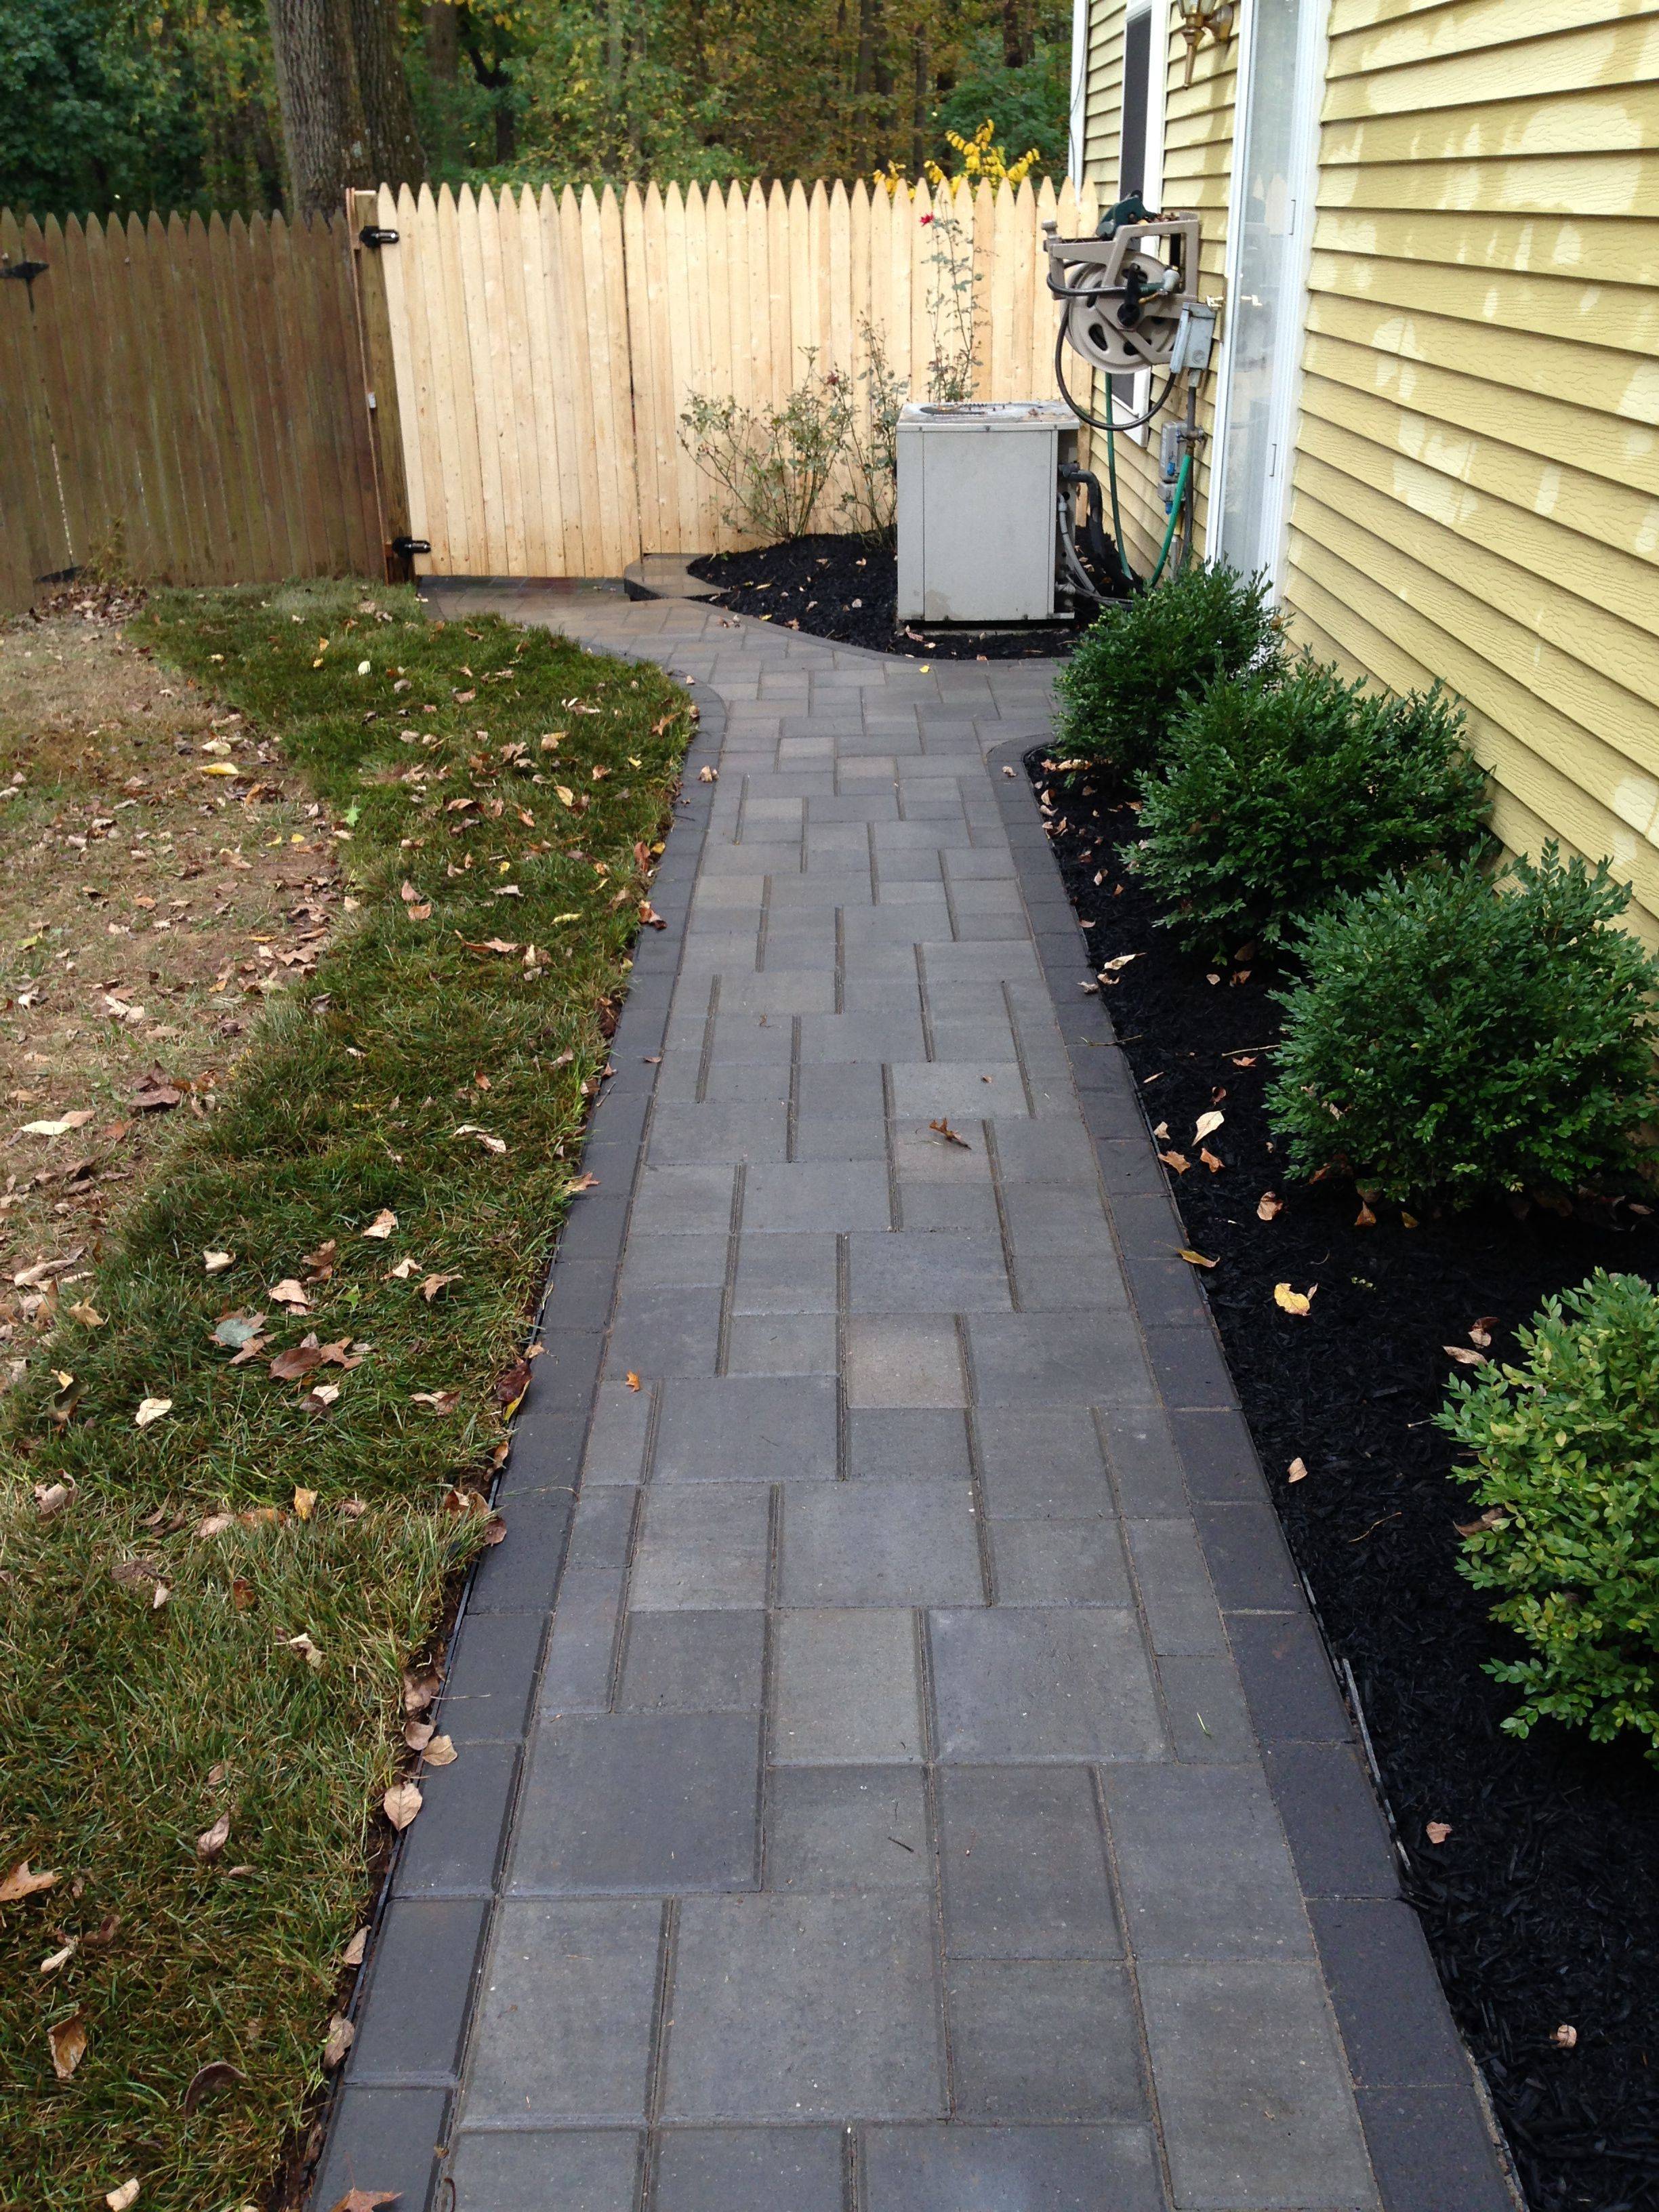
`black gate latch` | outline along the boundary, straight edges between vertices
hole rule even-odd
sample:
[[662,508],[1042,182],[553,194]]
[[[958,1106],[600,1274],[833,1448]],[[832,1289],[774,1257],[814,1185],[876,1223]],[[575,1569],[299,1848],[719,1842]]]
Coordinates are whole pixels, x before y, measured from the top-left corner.
[[399,233],[395,228],[366,226],[359,233],[360,243],[366,247],[376,248],[398,243],[399,240]]
[[420,539],[406,535],[399,535],[392,541],[392,550],[401,557],[407,559],[416,555],[429,555],[432,550],[429,541]]

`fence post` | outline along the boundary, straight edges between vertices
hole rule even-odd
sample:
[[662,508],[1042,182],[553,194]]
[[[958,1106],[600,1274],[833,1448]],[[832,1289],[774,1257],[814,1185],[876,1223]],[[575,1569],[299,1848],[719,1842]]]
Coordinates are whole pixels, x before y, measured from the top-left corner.
[[414,575],[412,556],[397,547],[410,537],[410,514],[386,277],[381,254],[399,250],[395,243],[365,243],[365,235],[380,228],[378,194],[372,190],[349,191],[346,207],[358,309],[358,322],[386,579],[390,581],[411,581]]

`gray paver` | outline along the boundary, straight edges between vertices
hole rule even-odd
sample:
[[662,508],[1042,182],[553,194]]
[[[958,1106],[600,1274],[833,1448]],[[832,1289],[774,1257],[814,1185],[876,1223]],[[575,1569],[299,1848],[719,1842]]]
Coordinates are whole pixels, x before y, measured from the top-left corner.
[[676,2008],[667,2054],[664,2112],[665,2120],[807,2120],[861,2114],[874,2118],[929,2117],[945,2111],[932,1912],[926,1897],[904,1893],[837,1897],[762,1896],[689,1899],[681,1910],[676,1972]]
[[[325,2176],[379,2185],[345,2141],[384,2148],[393,2100],[424,2142],[449,2141],[459,2212],[1165,2212],[1165,2166],[1181,2212],[1355,2212],[1376,2202],[1358,2118],[1370,2129],[1389,2212],[1486,2211],[1496,2172],[1331,1677],[1282,1545],[1200,1295],[1168,1255],[1175,1218],[1104,1005],[1071,995],[1087,966],[1023,779],[987,769],[985,747],[1045,728],[1050,671],[1020,664],[918,668],[673,605],[514,591],[501,604],[670,660],[729,705],[719,786],[691,780],[659,883],[670,931],[640,945],[635,994],[589,1155],[604,1188],[572,1211],[549,1304],[546,1350],[508,1474],[509,1528],[547,1558],[504,1575],[505,1546],[478,1577],[441,1717],[462,1749],[406,1844],[356,2051]],[[454,1951],[489,1908],[486,1965],[453,2114],[441,2105],[465,1969],[441,2004],[375,2009],[412,1913],[460,1912]],[[415,2154],[396,2169],[411,2203],[425,2185]]]

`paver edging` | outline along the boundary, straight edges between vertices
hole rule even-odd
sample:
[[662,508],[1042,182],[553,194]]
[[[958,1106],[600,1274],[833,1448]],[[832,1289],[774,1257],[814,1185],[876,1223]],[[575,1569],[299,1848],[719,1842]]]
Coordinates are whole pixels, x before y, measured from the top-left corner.
[[535,1688],[562,1577],[577,1479],[599,1369],[598,1352],[617,1292],[632,1192],[700,859],[718,787],[699,773],[718,764],[726,728],[725,704],[708,687],[696,686],[698,719],[681,769],[681,792],[651,893],[663,930],[641,929],[610,1055],[617,1072],[598,1099],[583,1143],[582,1166],[624,1152],[630,1164],[625,1189],[576,1200],[556,1243],[532,1341],[541,1348],[493,1498],[507,1519],[507,1539],[480,1554],[463,1589],[437,1720],[453,1736],[464,1725],[451,1712],[471,1694],[516,1706],[517,1723],[500,1735],[460,1735],[453,1765],[420,1772],[423,1813],[402,1835],[374,1909],[369,1946],[347,2012],[358,2033],[328,2106],[325,2140],[307,2201],[314,2212],[326,2212],[351,2188],[397,2191],[400,2212],[426,2212],[440,2170],[503,1847],[516,1804]]
[[[1186,1261],[1160,1271],[1154,1262],[1182,1243],[1179,1218],[1139,1093],[1118,1043],[1024,764],[1042,734],[1012,738],[986,753],[1038,953],[1108,1192],[1129,1293],[1165,1401],[1200,1539],[1261,1748],[1269,1790],[1289,1840],[1313,1929],[1316,1953],[1332,2001],[1385,2212],[1445,2212],[1447,2187],[1457,2189],[1459,2212],[1525,2212],[1511,2162],[1484,2081],[1455,2027],[1415,1915],[1400,1896],[1393,1818],[1372,1759],[1351,1674],[1333,1660],[1313,1594],[1291,1558],[1207,1304]],[[1432,2041],[1454,2055],[1435,2079],[1405,2085],[1366,2083],[1352,2048],[1370,2029],[1387,2033],[1391,1999],[1411,1987],[1439,2014]],[[1333,1758],[1354,1777],[1340,1824],[1366,1802],[1387,1842],[1386,1865],[1360,1845],[1362,1874],[1335,1887],[1309,1882],[1328,1821]],[[1335,1915],[1356,1904],[1373,1907],[1374,1942],[1362,1957],[1339,1947]],[[1288,1648],[1270,1658],[1246,1626],[1279,1619],[1291,1633]],[[1289,1753],[1326,1753],[1326,1771],[1311,1784]],[[1305,1715],[1322,1705],[1330,1717],[1321,1735]],[[1271,1699],[1289,1717],[1275,1728]]]

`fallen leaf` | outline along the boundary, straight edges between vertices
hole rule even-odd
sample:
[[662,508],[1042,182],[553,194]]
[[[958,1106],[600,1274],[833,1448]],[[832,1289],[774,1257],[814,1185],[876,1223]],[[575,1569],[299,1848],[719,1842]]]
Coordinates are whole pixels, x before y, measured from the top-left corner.
[[1194,1128],[1194,1141],[1198,1142],[1212,1133],[1224,1124],[1225,1117],[1224,1113],[1218,1109],[1210,1109],[1199,1117]]
[[389,1278],[406,1280],[418,1272],[418,1263],[411,1257],[406,1256],[388,1269]]
[[[332,2071],[343,2062],[355,2038],[355,2026],[343,2015],[336,2014],[330,2021],[322,2051],[322,2063],[325,2070]],[[352,2191],[354,2197],[361,2192]]]
[[1291,1460],[1287,1469],[1287,1480],[1292,1484],[1306,1480],[1309,1472],[1303,1458],[1298,1455]]
[[398,2201],[399,2192],[363,2190],[353,2187],[330,2209],[330,2212],[379,2212],[379,2209]]
[[1186,1174],[1191,1164],[1185,1156],[1176,1151],[1159,1152],[1158,1158],[1177,1175]]
[[1275,1285],[1273,1295],[1275,1304],[1286,1313],[1297,1316],[1305,1316],[1310,1311],[1311,1300],[1318,1285],[1311,1285],[1306,1293],[1297,1291],[1286,1282]]
[[173,1401],[170,1398],[146,1397],[142,1401],[134,1416],[135,1425],[141,1429],[146,1428],[166,1416],[172,1409]]
[[212,1826],[200,1833],[196,1838],[195,1848],[198,1857],[205,1863],[212,1863],[221,1856],[228,1840],[231,1826],[230,1814],[227,1812],[221,1814]]
[[1467,1366],[1478,1366],[1490,1364],[1483,1352],[1468,1346],[1451,1345],[1444,1345],[1442,1351],[1457,1364]]
[[1443,1844],[1453,1832],[1449,1824],[1441,1820],[1431,1820],[1425,1824],[1425,1834],[1429,1842],[1436,1846]]
[[296,1279],[291,1277],[283,1279],[269,1290],[268,1294],[273,1302],[295,1310],[309,1310],[311,1303],[303,1286]]
[[369,1929],[366,1924],[356,1930],[342,1954],[342,1964],[348,1966],[359,1966],[365,1958]]
[[199,1538],[209,1538],[218,1534],[234,1524],[235,1516],[228,1511],[222,1511],[206,1516],[198,1523],[194,1533]]
[[55,2073],[59,2081],[67,2081],[71,2078],[85,2054],[88,2045],[88,2033],[84,2013],[78,2010],[48,2029],[47,2038]]
[[48,1519],[62,1510],[68,1504],[74,1494],[75,1486],[65,1479],[48,1485],[36,1484],[32,1488],[37,1511],[41,1519]]
[[391,1825],[400,1832],[408,1827],[420,1813],[423,1802],[421,1791],[412,1782],[404,1781],[392,1784],[385,1793],[381,1802],[384,1813]]
[[417,1674],[407,1670],[404,1676],[403,1705],[406,1714],[414,1715],[423,1711],[437,1695],[441,1685],[441,1678],[435,1670],[428,1669]]
[[928,1127],[945,1144],[964,1149],[971,1149],[969,1143],[951,1127],[946,1117],[929,1121]]
[[1402,1228],[1413,1229],[1419,1225],[1418,1218],[1402,1209],[1401,1218]]
[[1490,1316],[1479,1318],[1472,1323],[1468,1333],[1473,1344],[1483,1350],[1489,1348],[1492,1340],[1492,1334],[1499,1324],[1498,1316]]
[[208,2063],[198,2069],[186,2087],[181,2100],[181,2110],[187,2116],[193,2112],[204,2101],[246,2078],[240,2069],[228,2061],[220,2060]]
[[1559,2047],[1568,2050],[1575,2048],[1578,2040],[1578,2031],[1573,2025],[1563,2023],[1555,2028],[1551,2039]]
[[125,2182],[106,2194],[105,2202],[110,2212],[130,2212],[130,2209],[137,2203],[140,2191],[140,2185],[137,2177],[131,2177]]
[[1488,1509],[1476,1519],[1466,1523],[1453,1523],[1455,1532],[1465,1538],[1506,1527],[1508,1523],[1507,1516],[1498,1509]]
[[137,1112],[148,1112],[169,1109],[179,1105],[183,1093],[156,1066],[153,1066],[137,1083],[131,1095],[131,1104]]
[[460,1278],[456,1273],[432,1273],[424,1278],[417,1286],[420,1294],[429,1305],[441,1290]]
[[574,1178],[564,1186],[565,1195],[580,1194],[590,1189],[599,1187],[599,1178],[590,1173],[585,1173]]
[[313,1670],[320,1671],[325,1664],[325,1655],[308,1632],[302,1632],[295,1635],[281,1640],[285,1647],[300,1654]]
[[450,1737],[447,1734],[432,1735],[424,1749],[424,1761],[428,1766],[443,1767],[455,1762],[459,1755]]
[[315,1386],[297,1401],[301,1409],[315,1412],[326,1410],[337,1402],[341,1394],[338,1385],[321,1383]]
[[1200,1148],[1199,1155],[1200,1161],[1212,1174],[1221,1171],[1225,1164],[1206,1146]]
[[435,1415],[444,1416],[453,1411],[459,1400],[459,1393],[453,1391],[423,1391],[412,1394],[410,1402],[425,1407]]
[[225,1316],[216,1323],[212,1333],[214,1340],[222,1346],[237,1350],[244,1348],[258,1334],[266,1317],[263,1313]]
[[1213,1269],[1218,1263],[1216,1260],[1206,1257],[1192,1248],[1180,1248],[1176,1255],[1191,1265],[1207,1269]]
[[284,1381],[301,1379],[322,1364],[323,1354],[320,1346],[302,1345],[289,1348],[276,1354],[269,1364],[269,1372],[273,1380]]
[[303,1522],[310,1519],[317,1501],[317,1492],[311,1489],[296,1486],[293,1492],[292,1504],[296,1517]]
[[222,1271],[233,1265],[234,1255],[228,1250],[204,1250],[203,1256],[205,1273],[210,1275]]
[[630,1370],[627,1371],[624,1378],[626,1386],[630,1391],[638,1392],[641,1387],[641,1377],[637,1372]]
[[382,1209],[377,1214],[374,1221],[360,1232],[364,1238],[385,1240],[392,1237],[398,1227],[398,1216],[391,1209]]
[[55,1887],[59,1878],[56,1871],[33,1872],[26,1858],[18,1863],[0,1882],[0,1905],[11,1903]]
[[471,1136],[476,1138],[486,1149],[497,1155],[505,1154],[507,1149],[506,1142],[477,1125],[464,1124],[458,1127],[453,1133],[456,1137]]
[[21,1133],[35,1134],[54,1139],[83,1127],[94,1118],[94,1109],[80,1109],[56,1120],[40,1120],[23,1125]]
[[51,1954],[41,1961],[39,1971],[41,1975],[49,1975],[58,1971],[74,1954],[79,1946],[79,1938],[71,1937],[61,1948]]
[[1256,1211],[1258,1218],[1265,1222],[1273,1220],[1284,1209],[1284,1201],[1278,1195],[1271,1192],[1265,1192],[1258,1201]]

